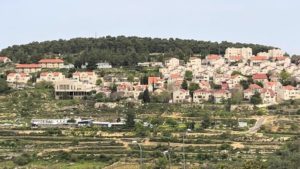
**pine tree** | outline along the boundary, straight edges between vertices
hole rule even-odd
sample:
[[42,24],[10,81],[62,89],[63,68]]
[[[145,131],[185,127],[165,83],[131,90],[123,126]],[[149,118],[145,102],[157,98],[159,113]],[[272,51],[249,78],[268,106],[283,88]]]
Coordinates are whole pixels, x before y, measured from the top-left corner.
[[144,91],[143,95],[142,99],[143,97],[143,102],[145,103],[149,103],[150,101],[150,97],[148,88]]

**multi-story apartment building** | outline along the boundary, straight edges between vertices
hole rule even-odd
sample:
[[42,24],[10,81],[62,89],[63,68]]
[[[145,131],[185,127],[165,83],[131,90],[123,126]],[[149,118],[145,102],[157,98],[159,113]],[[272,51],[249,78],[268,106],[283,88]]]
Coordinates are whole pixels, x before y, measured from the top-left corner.
[[55,98],[58,99],[66,99],[81,98],[85,96],[87,96],[91,94],[94,89],[95,91],[94,85],[84,83],[80,81],[72,79],[62,79],[64,80],[57,81],[54,83],[55,91]]
[[234,57],[241,56],[243,60],[246,60],[251,58],[253,54],[252,53],[252,49],[250,48],[227,48],[225,51],[225,57],[226,59],[230,59],[230,57]]
[[17,64],[16,67],[16,72],[29,73],[35,73],[41,71],[41,65],[39,64]]
[[269,57],[273,58],[271,57],[277,57],[284,56],[285,52],[283,50],[279,49],[270,49],[272,50],[268,50]]
[[170,58],[171,59],[167,59],[165,62],[165,66],[171,68],[175,68],[180,65],[180,60],[176,58]]

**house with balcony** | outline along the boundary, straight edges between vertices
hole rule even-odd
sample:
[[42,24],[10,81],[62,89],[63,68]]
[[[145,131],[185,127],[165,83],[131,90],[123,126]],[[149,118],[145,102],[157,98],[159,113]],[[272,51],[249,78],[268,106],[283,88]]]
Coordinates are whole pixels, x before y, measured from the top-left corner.
[[87,84],[83,82],[73,79],[69,79],[67,78],[59,81],[55,81],[54,85],[55,93],[55,98],[58,99],[67,99],[82,98],[86,96],[91,95],[93,90],[95,90],[95,86],[90,84]]
[[9,85],[9,86],[14,87],[23,87],[28,83],[31,78],[31,77],[32,76],[27,73],[9,73],[7,76],[7,80],[6,80]]
[[46,81],[46,82],[50,82],[55,83],[53,82],[59,81],[65,79],[65,75],[64,75],[60,72],[41,72],[39,78],[37,78],[37,82]]
[[72,78],[79,81],[89,84],[91,84],[95,85],[97,81],[98,77],[96,73],[92,71],[90,72],[77,72],[79,71],[75,72],[72,74]]

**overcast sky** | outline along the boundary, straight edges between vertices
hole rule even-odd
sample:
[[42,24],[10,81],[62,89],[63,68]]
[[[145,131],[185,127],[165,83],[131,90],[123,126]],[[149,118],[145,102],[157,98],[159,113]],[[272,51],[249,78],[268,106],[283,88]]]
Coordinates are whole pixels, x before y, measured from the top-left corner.
[[300,16],[300,0],[105,0],[0,0],[0,49],[16,44],[25,44],[34,41],[39,41],[61,39],[68,39],[78,37],[89,37],[110,35],[114,36],[118,35],[167,38],[172,37],[177,38],[203,40],[241,42],[264,44],[279,47],[291,54],[300,54],[300,24],[299,20]]

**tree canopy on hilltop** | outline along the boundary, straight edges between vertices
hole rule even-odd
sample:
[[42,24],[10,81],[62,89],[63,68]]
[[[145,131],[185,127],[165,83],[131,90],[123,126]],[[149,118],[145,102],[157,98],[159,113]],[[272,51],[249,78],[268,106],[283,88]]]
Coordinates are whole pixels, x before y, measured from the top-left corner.
[[107,37],[95,38],[76,38],[68,40],[59,40],[39,42],[34,42],[24,45],[15,45],[2,50],[0,54],[9,56],[13,61],[21,63],[29,63],[36,62],[38,59],[57,56],[62,57],[68,62],[73,63],[82,64],[89,61],[93,65],[94,62],[106,61],[111,63],[115,66],[129,66],[134,65],[138,62],[149,61],[162,61],[167,58],[172,56],[186,61],[191,56],[197,54],[205,57],[208,54],[224,54],[227,47],[251,47],[254,54],[273,48],[273,47],[254,44],[232,43],[224,41],[220,43],[207,41],[187,40],[177,39],[169,38],[171,39],[150,38],[130,37],[120,36],[116,37],[106,36]]

